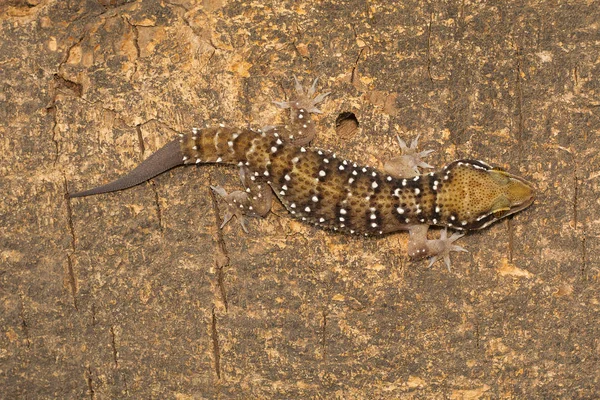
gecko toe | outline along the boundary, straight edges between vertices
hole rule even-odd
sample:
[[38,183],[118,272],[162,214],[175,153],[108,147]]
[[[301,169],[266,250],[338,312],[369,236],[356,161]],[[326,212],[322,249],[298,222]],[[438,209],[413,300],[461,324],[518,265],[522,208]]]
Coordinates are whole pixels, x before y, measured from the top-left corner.
[[450,254],[452,252],[468,252],[467,250],[460,246],[453,244],[457,239],[463,238],[464,234],[456,232],[449,237],[448,238],[447,231],[447,227],[441,231],[440,238],[431,242],[435,242],[435,247],[436,251],[430,259],[428,267],[430,267],[440,258],[444,259],[443,260],[449,272],[451,265]]
[[419,168],[430,169],[434,168],[433,166],[422,160],[435,150],[430,150],[418,151],[417,148],[419,136],[418,136],[412,141],[409,147],[406,142],[397,135],[396,136],[402,154],[384,162],[384,170],[391,175],[397,177],[412,177],[420,175]]
[[[223,221],[220,226],[220,230],[235,216],[245,233],[248,233],[248,222],[245,214],[250,214],[254,215],[252,204],[246,192],[236,191],[229,193],[223,188],[220,186],[214,186],[210,185],[211,189],[225,201],[227,205],[223,217]],[[242,179],[244,178],[244,173],[241,171]]]
[[315,96],[318,78],[314,80],[310,88],[305,89],[295,75],[294,77],[296,94],[288,101],[273,101],[274,104],[283,109],[289,108],[294,109],[303,109],[310,113],[321,113],[321,111],[315,106],[322,102],[331,92],[323,93]]
[[224,188],[220,186],[216,186],[210,185],[210,187],[215,193],[224,198],[226,198],[227,197],[227,193]]

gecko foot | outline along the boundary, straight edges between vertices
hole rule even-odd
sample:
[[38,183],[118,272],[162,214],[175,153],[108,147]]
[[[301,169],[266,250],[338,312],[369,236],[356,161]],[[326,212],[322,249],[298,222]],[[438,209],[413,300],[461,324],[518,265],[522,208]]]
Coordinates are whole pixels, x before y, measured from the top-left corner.
[[222,186],[211,186],[211,189],[217,194],[224,199],[227,204],[227,208],[223,217],[223,222],[220,227],[222,229],[235,215],[245,233],[248,233],[248,220],[245,216],[256,217],[265,217],[269,212],[271,208],[273,195],[270,186],[264,183],[253,181],[251,172],[244,166],[239,169],[240,179],[245,188],[245,191],[235,191],[228,193]]
[[302,85],[294,75],[296,95],[289,101],[280,102],[276,101],[272,102],[281,108],[287,108],[300,110],[302,109],[309,113],[322,113],[316,106],[317,104],[322,102],[330,93],[330,92],[320,94],[314,97],[318,80],[318,78],[315,79],[311,87],[307,90],[304,89]]
[[252,211],[252,207],[249,203],[248,194],[242,191],[235,191],[228,194],[224,188],[220,186],[214,186],[210,185],[211,189],[225,200],[227,204],[227,208],[223,217],[223,222],[220,227],[221,230],[235,215],[244,232],[248,233],[248,227],[247,229],[248,222],[246,216],[245,218],[246,211]]
[[435,168],[422,160],[435,150],[427,150],[419,152],[417,150],[419,135],[412,141],[409,147],[398,135],[397,138],[401,151],[401,156],[395,157],[385,162],[384,166],[384,170],[391,175],[397,177],[404,177],[409,178],[419,175],[420,173],[418,168]]
[[442,230],[439,239],[433,240],[427,239],[427,235],[428,225],[414,225],[409,228],[409,237],[408,250],[409,256],[413,258],[430,257],[430,261],[428,267],[431,267],[439,258],[443,259],[449,271],[450,269],[450,252],[468,252],[463,247],[452,244],[465,234],[455,233],[448,237],[447,234],[447,229]]
[[295,88],[296,92],[289,101],[279,102],[274,102],[278,107],[290,110],[290,123],[284,127],[280,134],[283,139],[297,146],[304,146],[310,144],[316,135],[316,126],[311,117],[311,113],[321,113],[321,111],[315,106],[324,100],[330,93],[329,92],[321,94],[315,96],[318,79],[315,79],[312,86],[306,91],[295,76]]
[[447,235],[447,229],[441,230],[440,238],[436,240],[430,241],[434,243],[428,245],[438,251],[436,254],[431,257],[429,262],[428,267],[430,267],[441,257],[444,261],[447,267],[448,271],[450,271],[451,262],[450,261],[450,252],[468,252],[467,250],[460,246],[452,244],[455,241],[464,236],[465,235],[455,232],[449,238]]

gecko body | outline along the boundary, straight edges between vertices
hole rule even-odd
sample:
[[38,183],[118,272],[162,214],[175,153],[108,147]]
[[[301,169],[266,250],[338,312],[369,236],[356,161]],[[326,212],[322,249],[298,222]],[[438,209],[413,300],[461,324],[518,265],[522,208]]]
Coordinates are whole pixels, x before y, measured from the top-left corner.
[[460,160],[453,162],[436,172],[418,175],[418,166],[431,167],[419,159],[430,152],[416,153],[416,140],[409,149],[401,142],[405,155],[399,159],[400,165],[393,165],[384,172],[339,157],[334,153],[304,146],[314,137],[315,126],[309,114],[320,111],[314,106],[327,95],[313,97],[314,86],[306,92],[297,84],[297,97],[291,101],[277,104],[292,111],[292,125],[285,127],[272,127],[259,131],[223,126],[193,130],[168,144],[148,158],[128,175],[112,183],[87,191],[71,194],[70,197],[80,197],[124,189],[147,180],[175,166],[192,164],[221,163],[238,165],[245,190],[228,194],[221,186],[212,188],[229,203],[224,224],[235,215],[247,230],[245,215],[265,216],[271,208],[271,189],[293,217],[320,227],[351,234],[380,235],[406,229],[410,232],[409,253],[412,257],[433,256],[431,263],[441,255],[449,267],[449,252],[464,250],[452,243],[463,235],[456,233],[448,238],[444,230],[440,239],[427,240],[427,228],[432,225],[463,231],[481,229],[502,218],[528,207],[534,200],[534,190],[531,184],[521,178],[477,160]]

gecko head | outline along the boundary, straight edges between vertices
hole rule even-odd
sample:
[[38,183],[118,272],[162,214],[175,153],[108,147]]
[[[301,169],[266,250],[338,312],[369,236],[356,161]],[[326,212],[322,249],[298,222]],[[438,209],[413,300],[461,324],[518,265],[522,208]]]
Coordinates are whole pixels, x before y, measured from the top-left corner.
[[444,178],[446,182],[437,196],[442,205],[445,199],[448,203],[446,220],[454,221],[453,225],[459,228],[470,230],[482,229],[503,218],[520,211],[531,205],[535,197],[535,190],[532,184],[520,177],[509,173],[500,168],[491,166],[480,161],[470,160],[458,160],[444,169]]

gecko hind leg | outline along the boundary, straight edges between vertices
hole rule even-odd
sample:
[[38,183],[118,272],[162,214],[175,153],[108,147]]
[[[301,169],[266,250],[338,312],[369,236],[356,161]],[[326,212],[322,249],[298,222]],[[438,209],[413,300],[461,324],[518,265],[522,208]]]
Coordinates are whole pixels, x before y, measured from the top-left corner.
[[409,237],[408,250],[409,256],[413,258],[430,257],[430,261],[428,267],[431,267],[439,258],[443,259],[449,271],[451,266],[450,257],[450,252],[468,252],[464,248],[453,243],[464,235],[456,232],[449,237],[447,235],[447,229],[442,230],[439,239],[431,240],[427,238],[428,225],[414,225],[409,228]]
[[318,79],[315,79],[311,87],[305,90],[302,85],[294,75],[296,94],[288,101],[273,101],[279,108],[290,109],[290,126],[286,129],[290,131],[286,137],[293,145],[302,146],[309,144],[313,140],[316,135],[316,129],[315,124],[311,117],[311,114],[322,112],[315,106],[324,100],[331,92],[323,93],[315,96]]
[[245,167],[240,167],[240,178],[245,188],[244,191],[239,190],[228,193],[222,186],[211,186],[211,189],[217,194],[224,199],[227,204],[227,208],[223,217],[223,222],[220,227],[221,229],[235,216],[244,231],[248,234],[248,221],[246,217],[265,217],[271,209],[272,201],[272,189],[266,184],[252,180],[251,172]]
[[401,155],[393,158],[385,162],[384,169],[387,173],[395,177],[404,178],[409,178],[420,175],[419,168],[435,168],[422,160],[422,159],[434,151],[434,150],[417,151],[419,135],[412,141],[410,147],[397,135],[397,139],[401,149]]

